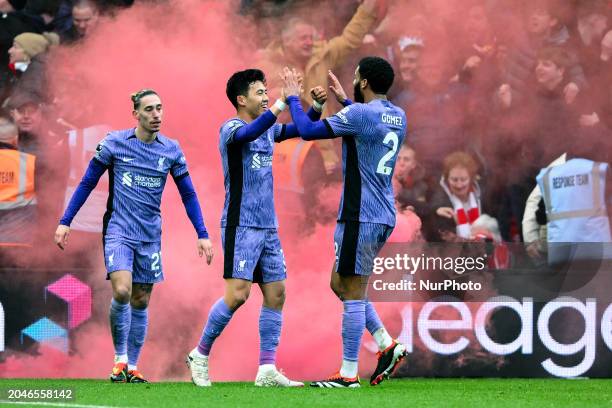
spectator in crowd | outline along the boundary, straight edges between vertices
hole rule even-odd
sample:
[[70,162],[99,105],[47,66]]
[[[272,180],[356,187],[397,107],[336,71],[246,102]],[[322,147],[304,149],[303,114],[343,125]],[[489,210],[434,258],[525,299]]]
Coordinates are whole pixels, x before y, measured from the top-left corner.
[[423,179],[424,174],[416,159],[415,151],[407,145],[403,143],[398,154],[392,180],[397,216],[395,229],[387,242],[412,242],[419,238],[422,225],[421,218],[427,206],[426,202],[427,186]]
[[[359,8],[340,36],[327,40],[322,40],[317,38],[315,27],[304,19],[295,17],[288,20],[280,33],[280,41],[274,42],[263,51],[257,64],[264,72],[268,73],[269,80],[268,87],[270,94],[281,85],[276,79],[276,73],[280,73],[285,65],[293,67],[303,74],[304,89],[310,89],[319,86],[324,86],[327,90],[328,80],[328,72],[342,65],[350,53],[360,47],[364,36],[372,27],[376,19],[376,11],[377,3],[381,0],[365,0]],[[325,167],[329,174],[338,168],[340,160],[335,150],[333,142],[328,141],[318,141],[317,145],[323,156]],[[302,101],[305,107],[312,105],[312,99]],[[326,105],[323,116],[327,116],[331,113]]]
[[428,208],[427,200],[429,197],[430,186],[425,177],[425,172],[423,166],[418,162],[415,150],[409,146],[403,143],[398,154],[393,180],[394,190],[397,200],[401,208],[406,208],[416,213],[421,219],[428,215]]
[[466,141],[464,133],[464,122],[463,108],[467,94],[467,85],[456,83],[449,83],[450,75],[450,63],[449,54],[443,49],[432,48],[426,45],[418,58],[415,69],[412,73],[409,84],[403,82],[404,88],[397,97],[392,100],[405,110],[408,120],[408,141],[418,154],[427,174],[432,177],[437,178],[440,174],[443,158],[450,152],[466,149]]
[[43,127],[43,123],[42,104],[40,98],[33,94],[25,92],[15,92],[7,101],[7,106],[10,112],[11,116],[18,128],[19,134],[19,150],[36,155],[44,154],[45,147],[43,145],[43,140],[40,139],[39,135]]
[[396,199],[395,203],[396,213],[396,224],[390,236],[387,241],[387,243],[411,243],[421,239],[422,238],[421,234],[422,222],[418,215],[412,210],[404,206]]
[[531,166],[541,168],[567,150],[569,141],[575,140],[579,131],[581,113],[590,113],[593,104],[588,102],[588,95],[583,93],[579,98],[578,102],[568,105],[565,98],[565,89],[570,79],[567,74],[573,58],[562,48],[554,47],[545,47],[538,52],[536,65],[534,71],[535,85],[532,91],[519,101],[514,100],[514,93],[499,95],[503,106],[509,108],[506,112],[502,125],[513,129],[512,137],[524,147],[531,151],[527,158],[527,162],[520,163],[523,168]]
[[401,36],[397,42],[396,52],[399,68],[399,80],[395,86],[391,97],[397,106],[407,106],[413,102],[415,98],[414,84],[417,80],[419,67],[424,44],[423,39],[418,37]]
[[69,30],[72,24],[71,15],[71,0],[27,0],[27,1],[22,13],[24,18],[28,20],[35,28],[34,32],[42,32],[51,31],[56,32],[60,37],[64,33]]
[[97,24],[99,17],[99,13],[98,6],[91,0],[76,0],[72,8],[72,14],[73,26],[65,35],[62,42],[73,42],[83,38],[90,34]]
[[600,55],[600,59],[605,63],[609,62],[612,58],[612,30],[606,33],[602,39],[601,44]]
[[466,118],[464,122],[474,129],[470,133],[481,132],[482,125],[487,125],[486,121],[491,112],[491,106],[490,99],[499,84],[502,72],[497,55],[498,48],[495,34],[487,10],[483,4],[477,2],[466,8],[465,24],[456,35],[460,38],[458,46],[453,50],[455,63],[454,69],[457,74],[451,79],[467,86],[463,114]]
[[470,242],[483,242],[489,244],[485,248],[485,255],[488,261],[487,266],[490,270],[502,269],[507,269],[511,264],[511,258],[508,246],[503,241],[499,229],[498,221],[494,218],[486,214],[482,214],[471,226],[471,233]]
[[36,189],[38,188],[36,168],[36,156],[18,150],[18,128],[8,117],[0,116],[0,245],[23,245],[28,246],[33,243],[37,222]]
[[568,80],[567,75],[568,69],[571,65],[571,57],[563,48],[555,47],[541,48],[538,54],[534,74],[535,82],[532,90],[516,101],[514,92],[500,93],[501,104],[507,108],[504,113],[496,118],[496,130],[492,132],[492,139],[497,141],[492,147],[493,152],[489,162],[495,163],[489,187],[500,208],[496,214],[505,240],[521,239],[521,224],[527,199],[535,184],[535,177],[540,169],[546,166],[568,149],[568,142],[577,138],[581,130],[579,126],[579,108],[583,108],[585,96],[584,91],[579,97],[580,101],[571,105],[567,104],[564,92]]
[[24,0],[0,0],[0,13],[4,14],[17,11],[23,9],[25,5],[26,1]]
[[612,129],[612,29],[602,38],[600,56],[602,64],[606,68],[602,70],[602,74],[598,79],[597,84],[601,84],[602,91],[599,97],[598,110],[599,115],[605,125],[608,129]]
[[40,178],[46,181],[37,188],[40,204],[38,212],[45,215],[44,221],[49,222],[48,227],[52,228],[55,220],[59,217],[61,212],[69,173],[69,166],[65,166],[65,161],[69,156],[69,149],[65,133],[56,130],[52,124],[51,118],[46,117],[44,107],[41,101],[36,95],[21,92],[13,95],[8,99],[7,103],[11,116],[18,128],[19,134],[19,151],[37,156],[37,170]]
[[494,55],[496,43],[495,34],[492,28],[487,11],[483,4],[477,2],[467,6],[465,9],[464,25],[460,28],[460,35],[457,46],[454,51],[460,69],[467,69],[471,70],[477,68],[483,60],[491,58]]
[[14,0],[10,1],[4,0],[0,0],[0,102],[5,100],[8,96],[10,91],[10,85],[13,75],[9,68],[9,59],[8,50],[12,47],[15,36],[25,32],[39,32],[37,26],[30,21],[22,12],[16,12],[23,9],[25,5],[25,0]]
[[577,29],[580,39],[579,56],[587,77],[589,80],[599,74],[602,67],[600,59],[599,45],[606,31],[610,30],[610,20],[609,16],[610,10],[605,0],[591,0],[580,2],[577,7]]
[[602,38],[598,47],[593,47],[597,53],[597,63],[598,68],[591,78],[595,86],[590,87],[583,101],[583,114],[580,119],[580,123],[584,127],[594,128],[600,132],[609,132],[612,127],[612,31],[608,31]]
[[429,204],[431,208],[429,219],[425,227],[428,239],[432,241],[441,241],[453,242],[459,239],[471,239],[471,225],[482,215],[481,202],[481,190],[478,182],[476,161],[468,154],[464,152],[454,152],[444,158],[443,167],[443,174],[437,191],[435,191]]
[[500,92],[506,94],[511,93],[513,98],[517,100],[527,93],[532,85],[533,71],[537,63],[537,58],[539,50],[545,47],[555,47],[565,49],[571,59],[567,69],[567,76],[568,80],[563,89],[564,98],[568,104],[573,102],[578,93],[586,88],[587,84],[583,69],[578,60],[576,47],[571,38],[568,28],[561,23],[557,8],[552,0],[537,0],[527,5],[526,16],[526,25],[527,35],[523,38],[518,38],[510,49],[506,63],[505,82],[500,88]]
[[52,45],[59,45],[59,37],[54,33],[45,33],[41,34],[31,33],[23,33],[14,38],[13,45],[9,50],[9,61],[14,68],[17,79],[13,87],[15,92],[25,92],[33,94],[45,101],[49,99],[45,69],[47,59],[46,53]]

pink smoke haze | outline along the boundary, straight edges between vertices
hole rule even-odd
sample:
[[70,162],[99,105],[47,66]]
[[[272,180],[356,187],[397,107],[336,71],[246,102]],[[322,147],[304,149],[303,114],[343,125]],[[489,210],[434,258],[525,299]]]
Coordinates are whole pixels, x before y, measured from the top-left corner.
[[[141,4],[121,12],[113,19],[104,20],[94,35],[83,44],[58,50],[54,60],[58,77],[51,80],[58,87],[63,111],[79,115],[86,124],[108,123],[116,129],[134,126],[129,95],[142,88],[153,88],[160,94],[164,107],[163,133],[179,140],[187,158],[190,171],[215,248],[215,259],[210,267],[197,256],[195,235],[173,182],[169,179],[162,206],[163,222],[163,264],[166,281],[155,287],[149,310],[149,332],[138,366],[151,380],[174,379],[189,380],[189,375],[183,358],[198,342],[209,308],[223,293],[223,260],[219,224],[224,196],[223,178],[218,147],[218,128],[235,113],[225,94],[225,81],[234,71],[251,67],[253,56],[238,49],[235,44],[245,40],[238,37],[241,19],[225,3],[189,0],[156,6]],[[329,288],[329,279],[333,257],[333,225],[322,227],[308,238],[300,237],[297,230],[284,233],[293,220],[280,218],[280,231],[288,269],[287,296],[284,313],[284,325],[278,356],[278,365],[295,378],[312,378],[329,374],[338,368],[341,360],[340,318],[342,307]],[[43,346],[38,349],[39,356],[12,355],[2,364],[4,377],[105,377],[113,364],[113,350],[107,317],[86,324],[71,339],[73,352],[68,356]],[[215,380],[253,380],[257,370],[259,341],[258,318],[262,298],[258,288],[254,286],[249,302],[239,310],[214,346],[211,356],[211,377]],[[99,259],[98,281],[94,290],[94,307],[105,317],[110,300],[110,285],[105,281],[101,254],[95,254]],[[283,201],[276,203],[278,212],[283,213]],[[70,246],[63,256],[72,256]],[[79,242],[71,242],[72,247],[79,247]],[[73,79],[66,84],[65,75]],[[25,367],[37,367],[35,372]]]
[[[189,380],[189,373],[184,362],[185,355],[197,344],[210,307],[223,293],[223,256],[219,224],[224,198],[223,176],[218,146],[218,133],[221,124],[236,113],[225,95],[225,82],[234,71],[253,67],[260,44],[255,44],[256,26],[237,14],[234,2],[182,0],[158,4],[140,3],[111,17],[104,17],[92,35],[83,43],[58,49],[52,56],[51,82],[58,96],[60,110],[87,126],[106,123],[117,129],[134,126],[130,94],[142,88],[153,88],[160,94],[164,107],[163,133],[179,141],[185,153],[215,251],[215,259],[210,267],[197,255],[196,237],[171,177],[162,203],[163,225],[163,263],[165,282],[155,287],[149,309],[149,332],[138,367],[152,381],[173,379]],[[283,330],[276,363],[292,378],[315,379],[337,372],[342,359],[341,324],[342,304],[328,287],[334,256],[333,236],[335,224],[317,225],[309,236],[304,236],[295,208],[277,194],[276,207],[288,273],[286,301],[283,316]],[[110,285],[105,279],[101,253],[94,253],[97,270],[92,271],[94,315],[101,316],[83,324],[71,338],[71,352],[67,355],[43,346],[38,349],[39,355],[12,354],[0,365],[1,377],[83,377],[104,378],[110,371],[113,361],[113,350],[107,314],[111,296]],[[427,47],[422,60],[440,62],[444,82],[449,81],[470,54],[457,56],[451,49],[471,50],[472,44],[457,44],[446,29],[447,21],[458,27],[468,9],[460,7],[459,2],[421,0],[392,6],[389,13],[402,13],[386,23],[388,32],[424,36]],[[212,381],[254,381],[258,363],[258,320],[262,297],[258,287],[253,287],[250,299],[237,312],[212,349],[210,371]],[[403,329],[400,313],[403,304],[380,303],[376,305],[393,338]],[[409,358],[421,366],[429,367],[436,355],[419,351],[425,348],[414,335],[414,352]],[[375,355],[362,347],[360,358],[360,373],[366,377],[375,367]],[[506,38],[497,38],[498,42],[510,41],[522,33],[522,26],[505,23],[503,32]],[[340,190],[333,187],[324,191],[330,197],[324,206],[337,208]],[[48,231],[49,245],[38,251],[37,256],[58,256],[52,241],[53,231]],[[492,16],[490,24],[517,19],[518,11],[510,10],[504,17]],[[83,244],[73,240],[62,256],[72,257]],[[467,350],[465,358],[482,358],[481,349]],[[343,78],[351,78],[355,69],[353,65],[344,68]],[[439,338],[452,342],[458,334],[445,332]],[[499,126],[521,127],[513,119]],[[413,317],[418,315],[422,304],[413,304]],[[473,332],[462,332],[474,345]],[[365,331],[363,341],[371,342],[371,336]],[[530,124],[538,118],[522,118]],[[479,304],[469,304],[472,313]],[[404,24],[408,20],[415,22],[414,27]],[[266,72],[267,77],[276,76],[276,72]],[[344,81],[346,89],[350,91],[350,82]],[[271,94],[271,102],[279,96]]]

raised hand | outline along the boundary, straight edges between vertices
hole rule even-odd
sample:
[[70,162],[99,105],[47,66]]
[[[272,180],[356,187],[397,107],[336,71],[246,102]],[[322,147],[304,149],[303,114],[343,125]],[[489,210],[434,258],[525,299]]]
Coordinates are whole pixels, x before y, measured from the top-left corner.
[[579,87],[573,82],[569,82],[565,87],[563,93],[564,91],[564,97],[567,105],[568,104],[569,105],[573,103],[577,96],[580,91]]
[[286,97],[291,96],[300,96],[302,87],[299,75],[295,69],[289,69],[288,67],[284,67],[281,76],[284,84],[283,89],[283,93]]
[[502,84],[498,90],[497,95],[499,99],[501,104],[504,108],[508,108],[511,106],[512,102],[512,91],[510,85],[506,84]]
[[310,94],[313,100],[322,105],[326,102],[328,97],[327,92],[323,87],[319,86],[318,86],[316,87],[315,87],[310,90]]
[[347,95],[335,74],[331,70],[327,72],[331,84],[329,87],[339,103],[342,104],[348,99]]

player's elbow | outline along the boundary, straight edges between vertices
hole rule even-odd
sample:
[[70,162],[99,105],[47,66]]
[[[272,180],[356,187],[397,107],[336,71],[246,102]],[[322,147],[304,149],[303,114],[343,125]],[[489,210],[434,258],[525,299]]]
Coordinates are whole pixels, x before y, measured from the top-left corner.
[[317,133],[315,129],[312,127],[307,127],[304,129],[299,129],[299,133],[302,139],[308,141],[310,141],[315,140],[319,138]]
[[196,195],[195,191],[192,190],[187,192],[181,193],[182,202],[185,204],[189,203],[190,201],[194,199]]
[[89,178],[83,178],[80,184],[83,189],[87,191],[91,191],[95,188],[97,184],[97,180],[93,180]]

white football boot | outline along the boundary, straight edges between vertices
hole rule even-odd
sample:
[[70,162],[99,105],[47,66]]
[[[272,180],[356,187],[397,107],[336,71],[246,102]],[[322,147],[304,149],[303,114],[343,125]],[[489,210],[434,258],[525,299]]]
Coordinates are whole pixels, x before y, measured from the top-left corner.
[[211,382],[209,377],[208,368],[208,356],[203,356],[194,349],[187,355],[186,362],[191,371],[192,381],[196,386],[203,387],[207,387],[211,386]]
[[262,387],[302,387],[305,385],[301,382],[293,381],[289,379],[280,371],[272,364],[267,364],[259,366],[259,367],[255,382],[255,386]]

